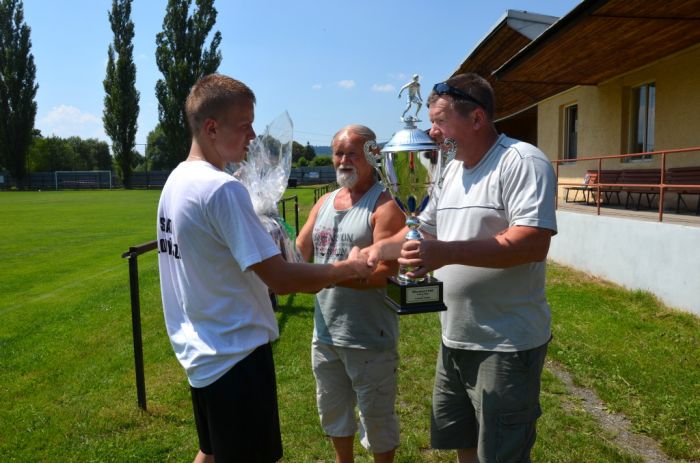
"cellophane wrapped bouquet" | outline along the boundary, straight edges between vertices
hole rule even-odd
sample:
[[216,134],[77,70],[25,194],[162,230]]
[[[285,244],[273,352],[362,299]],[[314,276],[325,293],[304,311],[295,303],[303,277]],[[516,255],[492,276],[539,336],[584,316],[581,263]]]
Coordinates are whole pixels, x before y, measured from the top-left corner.
[[293,134],[293,124],[286,110],[267,126],[265,132],[254,139],[250,144],[246,160],[241,163],[229,165],[229,170],[247,187],[256,213],[267,230],[278,245],[285,260],[292,262],[301,262],[302,259],[295,246],[295,231],[281,217],[278,210],[278,203],[287,187],[291,169]]

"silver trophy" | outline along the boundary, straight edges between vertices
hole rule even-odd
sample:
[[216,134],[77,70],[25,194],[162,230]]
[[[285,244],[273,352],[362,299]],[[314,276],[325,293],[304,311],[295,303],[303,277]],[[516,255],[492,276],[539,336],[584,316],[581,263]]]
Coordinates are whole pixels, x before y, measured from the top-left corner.
[[[454,157],[457,148],[454,140],[448,139],[439,147],[426,132],[417,128],[416,123],[422,122],[414,116],[401,117],[404,125],[380,150],[375,141],[368,141],[364,146],[364,153],[368,161],[378,173],[383,184],[407,217],[406,224],[410,230],[405,240],[420,240],[424,238],[418,230],[420,223],[418,216],[428,204],[433,187],[441,181],[443,169]],[[387,303],[400,314],[438,311],[447,309],[442,300],[442,282],[431,276],[419,278],[411,278],[406,274],[413,269],[401,265],[397,277],[390,277],[387,288]],[[417,79],[415,75],[413,82],[408,84],[417,84]]]

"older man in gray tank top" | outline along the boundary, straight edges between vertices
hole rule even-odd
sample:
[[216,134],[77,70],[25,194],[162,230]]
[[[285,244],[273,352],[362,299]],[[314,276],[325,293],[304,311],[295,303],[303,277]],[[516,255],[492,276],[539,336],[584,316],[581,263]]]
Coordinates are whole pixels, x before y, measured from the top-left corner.
[[[396,272],[396,264],[380,263],[368,279],[350,280],[320,291],[316,296],[312,348],[312,365],[317,384],[317,403],[322,427],[333,443],[338,463],[353,462],[353,439],[358,428],[355,418],[355,403],[359,409],[360,443],[373,454],[375,462],[392,462],[399,442],[399,427],[394,405],[396,396],[398,357],[397,346],[399,330],[397,314],[384,304],[386,277]],[[323,196],[314,206],[297,240],[297,246],[306,260],[327,263],[343,260],[353,246],[366,247],[379,240],[392,236],[404,226],[404,215],[376,178],[373,168],[364,157],[363,149],[365,141],[377,139],[369,127],[350,125],[340,130],[332,139],[333,161],[340,188]]]

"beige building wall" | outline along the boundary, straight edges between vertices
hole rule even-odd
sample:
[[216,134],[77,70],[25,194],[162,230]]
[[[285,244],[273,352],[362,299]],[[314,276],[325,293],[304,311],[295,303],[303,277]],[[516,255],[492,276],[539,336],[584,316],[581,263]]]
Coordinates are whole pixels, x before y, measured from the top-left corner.
[[[552,159],[561,159],[563,154],[564,108],[572,104],[578,104],[578,157],[612,155],[627,152],[627,147],[630,89],[646,83],[654,82],[656,87],[655,150],[700,147],[700,49],[699,45],[622,76],[612,79],[597,86],[579,86],[543,101],[538,106],[538,145]],[[586,170],[597,168],[597,161],[579,161],[575,163],[560,165],[560,182],[581,182]],[[662,165],[659,156],[650,160],[623,164],[620,159],[605,161],[602,169],[653,168]],[[690,153],[667,156],[666,167],[700,165],[700,150]]]

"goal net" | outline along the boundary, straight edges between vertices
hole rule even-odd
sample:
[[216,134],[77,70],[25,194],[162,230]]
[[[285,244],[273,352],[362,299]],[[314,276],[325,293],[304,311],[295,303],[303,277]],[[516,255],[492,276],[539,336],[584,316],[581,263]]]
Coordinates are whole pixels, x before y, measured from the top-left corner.
[[55,190],[70,189],[112,189],[112,176],[111,171],[101,170],[97,171],[55,171]]

